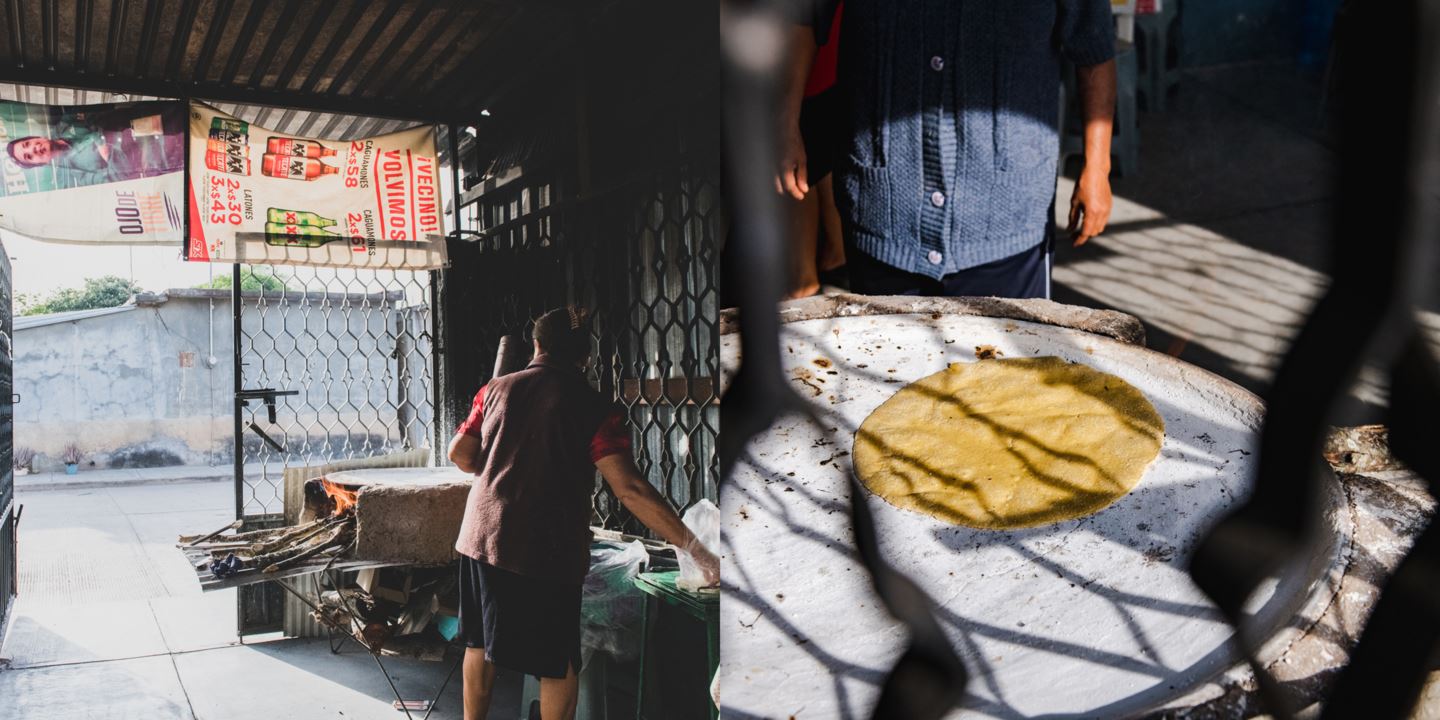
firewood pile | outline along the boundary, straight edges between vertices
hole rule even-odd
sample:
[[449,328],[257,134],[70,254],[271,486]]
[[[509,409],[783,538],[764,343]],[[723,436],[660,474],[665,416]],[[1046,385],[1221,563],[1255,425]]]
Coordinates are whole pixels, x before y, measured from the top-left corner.
[[199,571],[207,571],[217,578],[237,577],[246,574],[273,574],[313,560],[327,560],[343,558],[354,547],[356,522],[353,511],[347,509],[332,515],[290,527],[224,534],[240,527],[240,520],[206,536],[181,536],[177,542],[193,557],[198,551],[206,554],[194,567]]
[[356,586],[320,592],[311,614],[314,619],[340,633],[348,634],[372,652],[434,660],[443,655],[445,640],[431,623],[439,616],[454,617],[457,602],[454,567],[435,568],[386,568],[362,571],[356,579]]

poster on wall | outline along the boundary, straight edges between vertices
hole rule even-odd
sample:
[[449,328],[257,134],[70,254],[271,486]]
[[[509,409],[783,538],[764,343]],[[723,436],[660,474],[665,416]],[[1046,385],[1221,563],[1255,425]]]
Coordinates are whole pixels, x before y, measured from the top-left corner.
[[422,270],[446,265],[439,168],[432,129],[427,126],[352,141],[331,141],[292,136],[262,128],[196,102],[189,106],[190,157],[189,194],[190,224],[186,260],[205,262],[383,268]]
[[82,244],[161,245],[178,244],[183,236],[183,202],[187,108],[182,101],[155,101],[69,106],[45,105],[0,101],[0,164],[4,176],[0,186],[0,227],[38,240]]

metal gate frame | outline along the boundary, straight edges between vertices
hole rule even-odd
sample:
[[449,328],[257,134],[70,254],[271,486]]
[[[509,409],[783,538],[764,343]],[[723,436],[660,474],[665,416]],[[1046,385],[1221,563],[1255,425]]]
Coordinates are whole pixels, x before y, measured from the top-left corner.
[[[434,430],[434,369],[430,319],[433,284],[425,272],[387,269],[288,267],[282,290],[243,290],[244,267],[256,276],[265,266],[231,265],[232,336],[234,364],[234,472],[236,517],[244,522],[243,531],[294,523],[297,503],[285,501],[309,470],[337,460],[373,457],[437,445]],[[237,631],[242,636],[283,630],[285,593],[275,582],[240,587],[237,597]]]
[[[533,164],[460,194],[460,240],[450,241],[451,268],[439,274],[438,336],[442,341],[442,425],[453,428],[469,409],[471,399],[488,376],[502,336],[520,336],[528,346],[534,319],[549,309],[573,302],[593,311],[591,385],[623,407],[631,428],[637,466],[678,512],[705,498],[717,502],[719,411],[719,262],[721,228],[718,168],[704,157],[680,152],[606,187],[582,194],[566,168]],[[595,521],[602,527],[636,533],[645,532],[598,479],[592,499]],[[461,148],[462,165],[480,175],[474,157]]]
[[19,514],[16,510],[13,459],[13,362],[12,344],[13,336],[13,276],[8,254],[0,243],[0,645],[3,641],[11,611],[18,594],[18,530]]

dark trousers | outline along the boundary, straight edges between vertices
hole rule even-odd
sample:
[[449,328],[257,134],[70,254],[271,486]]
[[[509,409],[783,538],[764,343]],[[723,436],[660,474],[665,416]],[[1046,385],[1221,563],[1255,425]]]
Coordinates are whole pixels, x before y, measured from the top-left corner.
[[873,295],[971,296],[988,296],[1012,298],[1049,298],[1051,242],[1047,240],[1021,253],[947,275],[938,280],[892,267],[860,252],[852,247],[847,247],[847,262],[851,292]]

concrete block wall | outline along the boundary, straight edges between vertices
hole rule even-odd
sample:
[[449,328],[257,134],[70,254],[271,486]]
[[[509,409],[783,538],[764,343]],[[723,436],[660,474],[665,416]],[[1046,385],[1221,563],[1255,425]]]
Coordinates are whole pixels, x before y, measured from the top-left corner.
[[[15,392],[21,396],[15,407],[15,444],[38,452],[33,467],[38,472],[64,469],[60,457],[66,445],[76,443],[85,455],[81,468],[223,465],[233,462],[233,348],[229,291],[178,290],[155,296],[141,296],[139,304],[125,311],[16,329],[14,340]],[[242,318],[258,357],[247,356],[247,387],[262,378],[269,386],[301,390],[300,396],[280,398],[278,423],[269,427],[262,405],[255,403],[257,420],[274,437],[319,456],[329,452],[339,434],[372,436],[371,442],[393,440],[429,421],[427,387],[416,375],[429,370],[415,357],[410,362],[408,383],[397,376],[395,323],[404,321],[405,312],[347,312],[319,305],[251,307],[249,297]],[[397,425],[402,404],[414,410],[405,431]]]

